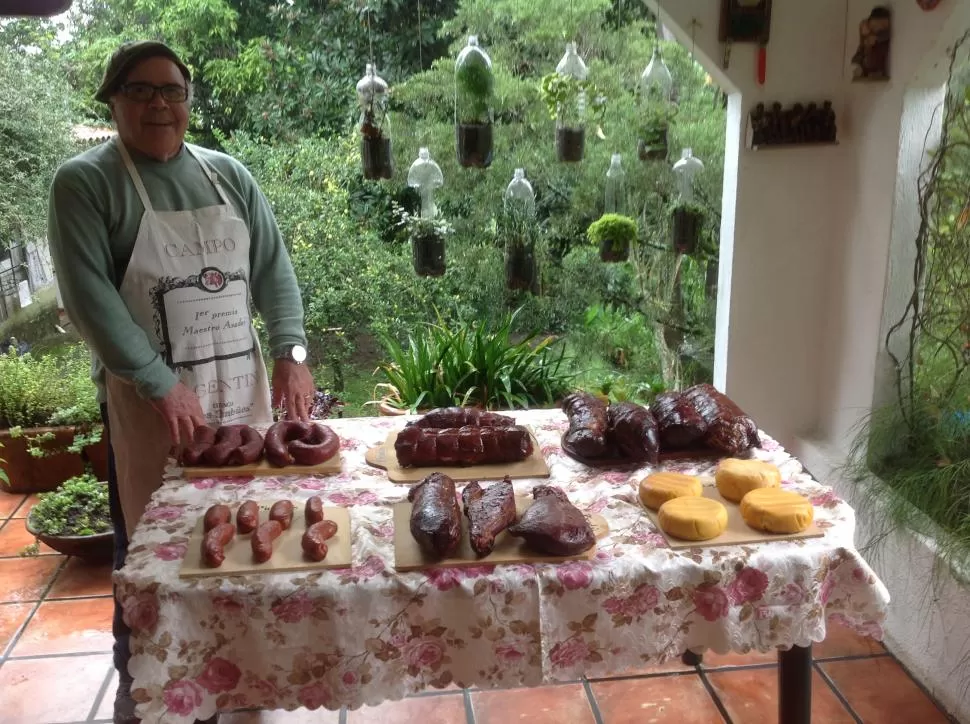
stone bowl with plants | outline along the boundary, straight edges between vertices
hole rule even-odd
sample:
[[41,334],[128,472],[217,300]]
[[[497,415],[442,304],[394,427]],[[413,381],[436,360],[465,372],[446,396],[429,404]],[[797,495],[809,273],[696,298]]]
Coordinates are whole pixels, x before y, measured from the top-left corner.
[[114,545],[107,484],[88,473],[67,479],[53,492],[41,494],[38,503],[33,507],[25,521],[27,530],[41,542],[59,552],[93,562],[103,562],[112,560]]
[[587,237],[592,244],[599,247],[600,257],[603,262],[622,262],[628,259],[632,246],[636,239],[638,230],[637,223],[633,218],[618,214],[605,214],[590,225],[587,230]]

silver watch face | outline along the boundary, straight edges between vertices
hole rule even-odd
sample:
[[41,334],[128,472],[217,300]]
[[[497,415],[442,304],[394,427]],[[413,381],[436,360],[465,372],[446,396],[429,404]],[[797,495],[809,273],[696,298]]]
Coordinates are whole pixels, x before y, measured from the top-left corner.
[[290,356],[293,361],[303,364],[307,357],[307,349],[301,345],[293,345],[290,350]]

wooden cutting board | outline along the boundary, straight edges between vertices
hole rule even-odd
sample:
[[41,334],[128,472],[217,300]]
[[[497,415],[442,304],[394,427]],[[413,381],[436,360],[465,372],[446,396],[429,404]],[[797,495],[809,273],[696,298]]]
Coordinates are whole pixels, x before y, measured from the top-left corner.
[[433,472],[442,472],[457,482],[476,480],[500,480],[507,475],[512,479],[531,478],[546,478],[550,476],[550,470],[542,455],[539,444],[532,433],[533,450],[530,456],[523,460],[513,463],[487,464],[471,466],[441,466],[404,468],[399,465],[394,446],[398,432],[390,432],[383,445],[367,449],[365,453],[365,461],[374,467],[385,469],[391,482],[407,484],[417,483]]
[[742,518],[739,505],[725,499],[720,494],[715,485],[711,484],[703,487],[703,496],[721,502],[728,511],[728,523],[724,532],[718,536],[707,541],[687,541],[670,535],[661,529],[657,512],[644,508],[646,514],[657,529],[665,538],[671,549],[679,549],[738,545],[823,537],[825,533],[813,522],[804,532],[792,534],[772,534],[756,530],[747,525]]
[[185,466],[181,469],[185,478],[207,478],[249,476],[271,476],[294,475],[298,476],[317,475],[331,475],[341,472],[342,466],[342,452],[338,451],[334,457],[322,463],[315,465],[293,465],[281,467],[277,467],[270,464],[264,459],[257,463],[247,465],[218,467],[208,466]]
[[[230,575],[261,574],[342,568],[351,566],[351,527],[349,511],[341,507],[324,507],[324,518],[335,521],[338,526],[337,533],[328,542],[328,553],[324,561],[316,562],[305,559],[301,544],[302,537],[306,529],[303,506],[305,501],[294,501],[294,517],[290,528],[274,541],[274,551],[269,561],[259,564],[252,561],[251,534],[243,535],[237,534],[227,547],[225,560],[219,568],[211,568],[203,564],[201,556],[201,545],[203,537],[203,514],[197,522],[189,539],[187,552],[180,570],[180,578],[226,577]],[[261,523],[268,519],[269,510],[276,500],[259,502]],[[234,522],[238,505],[232,508]]]
[[[504,531],[498,535],[492,553],[485,557],[478,558],[471,547],[468,534],[468,518],[462,514],[462,538],[458,550],[454,556],[442,559],[425,553],[412,536],[410,530],[410,517],[413,504],[407,501],[393,505],[395,569],[402,572],[432,568],[459,567],[507,563],[554,563],[578,560],[587,560],[595,556],[597,545],[580,554],[571,556],[555,556],[536,552],[529,548],[523,539],[515,537]],[[608,523],[601,515],[593,514],[589,519],[598,540],[609,533]],[[533,498],[524,496],[516,496],[516,506],[519,517],[531,506]]]

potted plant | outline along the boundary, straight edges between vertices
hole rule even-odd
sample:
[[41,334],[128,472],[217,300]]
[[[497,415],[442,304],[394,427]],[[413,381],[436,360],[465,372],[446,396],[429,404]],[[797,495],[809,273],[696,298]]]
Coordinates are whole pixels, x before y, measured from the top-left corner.
[[444,275],[446,269],[445,246],[447,237],[454,232],[454,227],[439,212],[432,218],[426,218],[416,213],[410,213],[394,203],[394,211],[398,218],[397,225],[405,229],[412,248],[412,257],[413,267],[417,275],[435,277]]
[[585,118],[588,113],[594,121],[598,121],[605,111],[605,98],[600,94],[595,84],[588,80],[580,80],[572,76],[553,72],[542,78],[540,88],[541,95],[548,108],[551,118],[556,121],[556,146],[558,160],[562,162],[578,162],[583,159],[585,140]]
[[605,214],[587,228],[587,236],[590,242],[599,247],[601,261],[607,262],[621,262],[628,260],[631,247],[637,236],[637,224],[634,219],[620,214]]
[[672,245],[676,253],[691,255],[697,252],[703,226],[705,214],[704,207],[694,202],[679,201],[674,208],[672,214]]
[[536,256],[536,241],[538,234],[537,222],[533,216],[516,205],[511,205],[502,212],[496,225],[497,239],[504,248],[506,284],[508,290],[538,293],[538,266]]
[[359,123],[362,171],[364,178],[369,180],[388,179],[393,176],[393,161],[387,109],[388,101],[388,87],[386,82],[377,75],[372,64],[366,63],[365,74],[356,85],[361,112]]
[[90,374],[90,359],[83,344],[72,346],[64,355],[35,356],[32,352],[20,355],[13,348],[0,355],[0,442],[4,447],[4,476],[0,478],[0,485],[9,492],[24,493],[51,491],[66,479],[83,473],[88,464],[99,477],[107,477],[107,441],[103,439],[99,407]]
[[638,132],[638,156],[642,161],[666,159],[668,151],[668,129],[674,113],[672,109],[666,106],[658,104],[652,104],[647,107],[641,120]]
[[459,164],[464,167],[486,168],[491,165],[493,153],[492,110],[494,83],[491,61],[486,52],[480,47],[476,36],[469,36],[467,44],[456,59],[455,82],[455,110],[457,153]]
[[53,492],[42,494],[38,503],[32,508],[25,522],[27,530],[40,541],[59,552],[92,561],[108,561],[113,557],[114,545],[107,483],[99,482],[94,475],[85,474],[67,479]]

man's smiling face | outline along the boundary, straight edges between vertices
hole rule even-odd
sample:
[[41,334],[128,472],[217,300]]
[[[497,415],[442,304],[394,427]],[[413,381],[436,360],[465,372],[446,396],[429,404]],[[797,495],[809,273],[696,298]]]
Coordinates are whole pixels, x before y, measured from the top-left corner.
[[164,90],[156,90],[147,100],[136,100],[133,96],[153,90],[142,86],[154,86],[159,89],[169,86],[175,86],[186,89],[186,82],[176,64],[164,57],[153,57],[140,62],[129,72],[121,89],[113,95],[111,103],[113,117],[117,125],[120,138],[127,147],[160,161],[167,161],[179,152],[187,127],[189,115],[189,101],[175,102],[164,99]]

